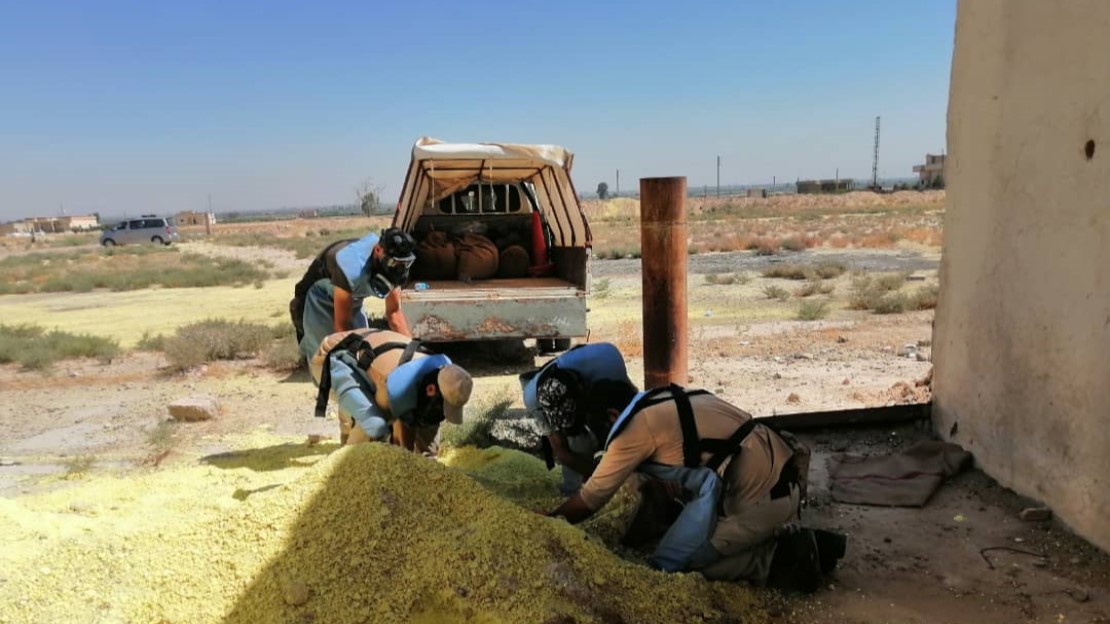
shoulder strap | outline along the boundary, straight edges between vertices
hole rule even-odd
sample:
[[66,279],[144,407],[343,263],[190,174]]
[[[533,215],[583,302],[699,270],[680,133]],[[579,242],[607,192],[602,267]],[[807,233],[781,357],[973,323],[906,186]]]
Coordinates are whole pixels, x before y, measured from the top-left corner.
[[[327,404],[332,384],[330,363],[332,355],[342,350],[346,350],[356,353],[360,350],[362,344],[366,342],[364,336],[357,333],[350,333],[342,339],[327,352],[322,365],[315,409],[315,416],[319,418],[325,417]],[[360,356],[358,364],[362,364],[362,356]]]
[[680,425],[683,438],[682,444],[683,450],[684,465],[689,468],[699,467],[701,455],[698,433],[691,404],[685,389],[675,384],[671,384],[669,388],[676,405]]
[[757,423],[755,418],[751,418],[737,429],[730,437],[724,440],[706,440],[702,442],[704,451],[714,453],[705,465],[713,471],[717,470],[727,457],[740,454],[742,441],[751,433]]
[[701,457],[703,453],[710,453],[711,457],[704,465],[715,472],[727,457],[740,453],[740,444],[751,432],[757,423],[753,417],[742,425],[727,439],[699,439],[696,423],[689,397],[710,393],[704,390],[687,391],[678,385],[672,384],[670,388],[676,404],[683,440],[683,451],[684,463],[688,468],[702,466]]
[[411,361],[415,353],[419,352],[427,354],[428,350],[423,346],[422,342],[414,338],[406,345],[399,361],[399,365],[403,365]]

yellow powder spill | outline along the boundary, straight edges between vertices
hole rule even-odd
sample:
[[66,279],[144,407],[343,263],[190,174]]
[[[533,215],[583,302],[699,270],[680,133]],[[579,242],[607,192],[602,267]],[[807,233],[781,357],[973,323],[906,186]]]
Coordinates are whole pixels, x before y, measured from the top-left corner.
[[548,472],[537,459],[506,449],[455,449],[440,463],[385,445],[371,444],[335,450],[334,446],[279,445],[230,455],[205,465],[172,468],[127,478],[95,478],[73,489],[0,502],[0,622],[191,623],[473,623],[762,622],[755,594],[741,585],[708,582],[696,574],[664,574],[615,557],[591,531],[619,524],[627,513],[628,495],[585,531],[535,513],[527,505],[556,503],[557,472]]

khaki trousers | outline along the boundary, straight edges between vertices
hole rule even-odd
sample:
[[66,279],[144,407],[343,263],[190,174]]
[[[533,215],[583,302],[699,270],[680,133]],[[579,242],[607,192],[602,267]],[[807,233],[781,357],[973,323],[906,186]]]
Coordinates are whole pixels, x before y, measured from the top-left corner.
[[794,484],[790,490],[790,495],[773,500],[769,496],[754,502],[742,503],[734,499],[724,501],[724,515],[719,518],[710,543],[721,554],[721,558],[697,570],[711,580],[745,580],[761,584],[767,579],[776,544],[774,538],[778,529],[796,519],[800,500],[799,488]]

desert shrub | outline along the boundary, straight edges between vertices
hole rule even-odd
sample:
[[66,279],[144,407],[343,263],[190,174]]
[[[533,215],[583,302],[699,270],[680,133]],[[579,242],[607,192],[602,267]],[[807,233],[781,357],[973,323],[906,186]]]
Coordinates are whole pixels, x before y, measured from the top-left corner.
[[781,301],[784,301],[788,299],[790,294],[786,289],[776,285],[768,285],[763,288],[763,294],[768,299],[777,299]]
[[857,310],[870,310],[883,314],[900,313],[911,307],[909,299],[904,295],[898,292],[904,283],[906,278],[905,274],[898,273],[873,276],[860,275],[852,279],[848,301],[848,307]]
[[798,252],[806,249],[807,247],[805,241],[798,237],[790,237],[783,240],[781,244],[781,248],[788,251]]
[[832,293],[836,287],[832,284],[828,284],[819,278],[808,280],[794,292],[795,296],[803,298],[819,294],[827,295]]
[[911,297],[911,308],[918,310],[934,309],[937,304],[939,293],[939,284],[929,284],[917,290]]
[[771,256],[777,254],[780,248],[780,245],[778,241],[773,239],[758,239],[751,244],[754,245],[755,256]]
[[639,357],[643,355],[643,346],[641,326],[638,322],[626,319],[620,322],[618,326],[617,335],[616,339],[614,343],[625,357]]
[[774,264],[763,269],[762,273],[763,277],[774,278],[800,280],[831,279],[840,276],[848,269],[843,263],[827,261],[813,266],[792,263],[784,264]]
[[878,297],[871,309],[877,314],[893,314],[902,313],[911,307],[911,301],[907,294],[895,291],[885,293]]
[[892,291],[900,289],[904,284],[908,276],[903,273],[887,273],[875,277],[875,283],[878,288],[884,291]]
[[179,370],[191,368],[209,361],[233,359],[258,356],[271,342],[271,330],[264,325],[242,321],[234,322],[218,319],[211,319],[184,326],[178,329],[175,335],[165,340],[164,351],[167,359],[172,367]]
[[43,370],[60,360],[83,357],[96,357],[107,361],[121,353],[118,342],[112,339],[84,334],[75,334],[54,330],[49,332],[40,327],[31,325],[8,326],[0,324],[0,363],[18,363],[26,370]]
[[817,263],[813,270],[816,275],[823,279],[830,279],[841,276],[848,268],[843,263],[830,261]]
[[295,337],[290,337],[286,340],[275,341],[266,352],[263,359],[267,367],[281,372],[291,372],[306,367],[307,362],[295,341]]
[[608,297],[611,293],[611,280],[608,278],[601,278],[593,282],[591,289],[591,295],[598,299],[603,299]]
[[817,320],[827,316],[830,310],[829,305],[826,301],[820,300],[807,300],[800,303],[795,317],[800,320],[809,321]]
[[814,275],[813,269],[804,265],[796,264],[776,264],[764,268],[761,275],[766,278],[774,278],[800,280],[809,279]]
[[136,349],[142,351],[163,351],[165,347],[166,336],[159,334],[152,334],[148,331],[144,331],[144,333],[136,344]]
[[746,284],[751,280],[750,276],[744,273],[723,273],[721,274],[706,274],[704,278],[707,285],[721,285]]

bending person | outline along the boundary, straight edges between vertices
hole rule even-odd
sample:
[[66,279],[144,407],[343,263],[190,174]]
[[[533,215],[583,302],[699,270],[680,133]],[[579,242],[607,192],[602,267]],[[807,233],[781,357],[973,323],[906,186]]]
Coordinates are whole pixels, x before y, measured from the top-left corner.
[[290,311],[301,353],[308,359],[314,355],[325,336],[333,333],[371,326],[363,307],[364,298],[373,297],[385,300],[384,316],[373,325],[407,335],[412,335],[400,306],[400,287],[407,281],[409,270],[414,260],[415,243],[411,236],[396,228],[382,230],[381,235],[369,234],[360,239],[338,241],[329,245],[315,258],[295,288],[294,298],[290,302]]
[[339,404],[340,438],[343,444],[352,444],[369,441],[387,441],[421,453],[434,452],[434,441],[443,420],[456,424],[462,423],[464,407],[471,396],[473,383],[470,375],[444,355],[429,353],[417,340],[389,330],[361,329],[328,335],[322,342],[310,362],[310,372],[319,387],[315,414],[322,418],[330,395]]

